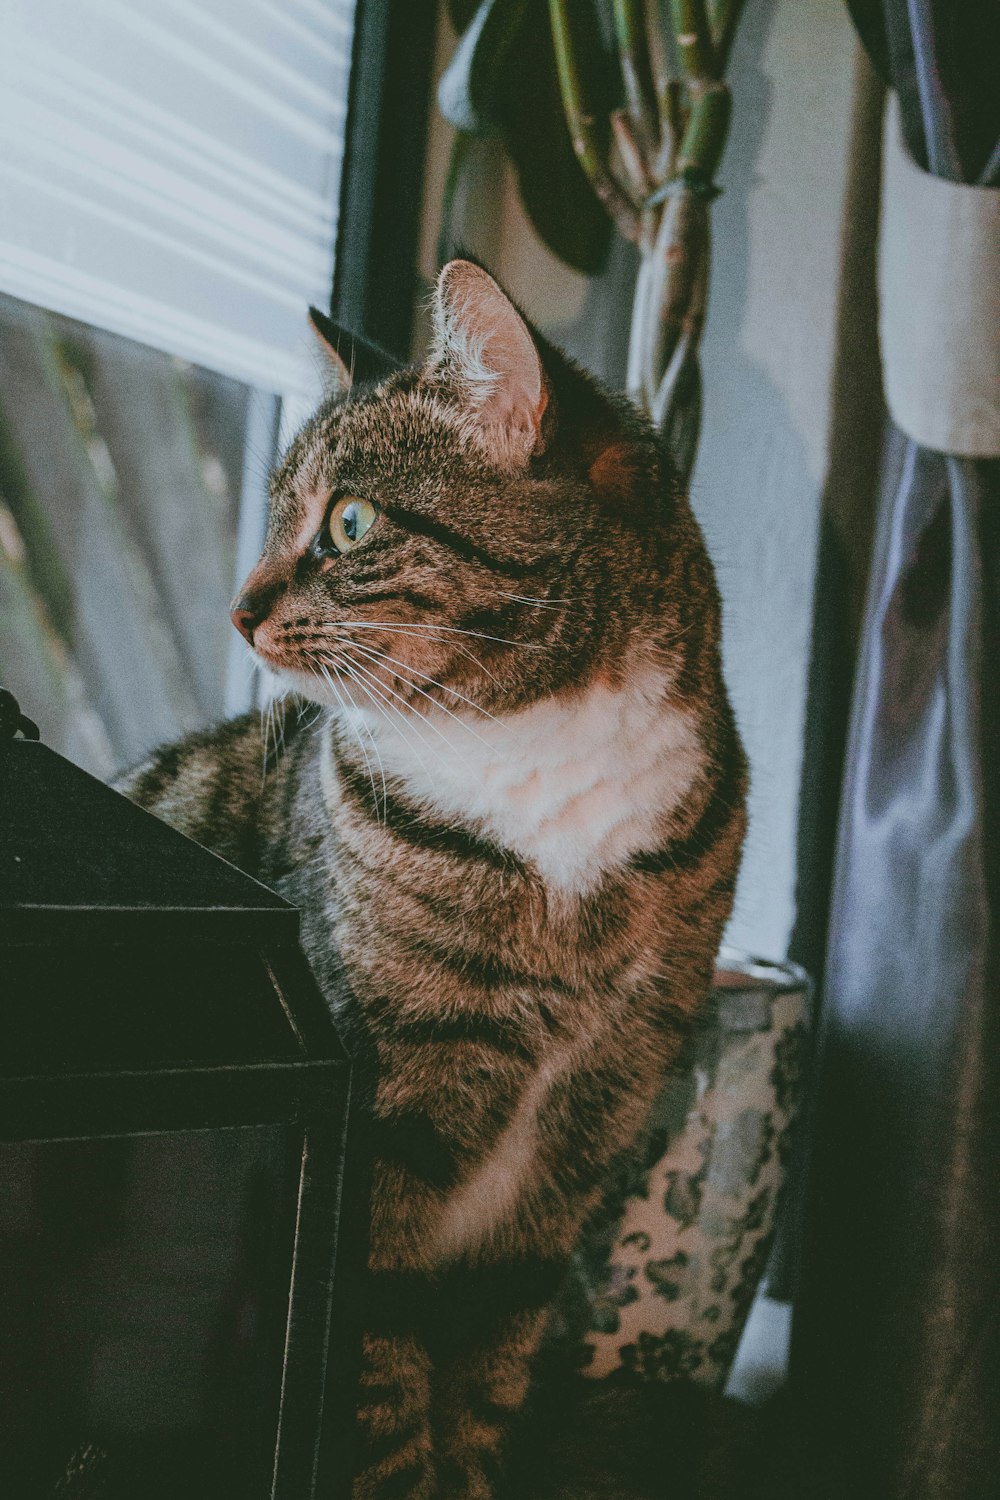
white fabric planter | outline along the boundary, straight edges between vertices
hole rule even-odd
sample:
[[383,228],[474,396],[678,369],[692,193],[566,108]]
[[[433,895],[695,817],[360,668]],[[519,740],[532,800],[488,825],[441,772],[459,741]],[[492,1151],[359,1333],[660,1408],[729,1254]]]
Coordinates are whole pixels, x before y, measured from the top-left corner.
[[879,330],[886,401],[895,423],[908,437],[925,448],[964,457],[1000,457],[1000,188],[950,182],[921,169],[911,158],[902,139],[897,99],[890,93],[886,114],[883,147],[882,215],[879,251]]
[[560,1343],[576,1341],[575,1358],[583,1373],[596,1378],[688,1379],[720,1390],[725,1384],[769,1252],[780,1191],[788,1169],[793,1124],[800,1097],[807,1048],[809,983],[803,970],[723,952],[710,1002],[682,1060],[653,1109],[646,1155],[615,1184],[600,1220],[581,1244],[553,1332]]

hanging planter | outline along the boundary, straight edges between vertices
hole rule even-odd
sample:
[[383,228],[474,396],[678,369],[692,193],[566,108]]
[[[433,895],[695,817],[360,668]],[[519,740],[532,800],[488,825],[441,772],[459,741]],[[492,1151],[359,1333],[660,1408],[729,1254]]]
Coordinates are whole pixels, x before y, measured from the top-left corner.
[[611,229],[636,245],[640,256],[631,321],[627,390],[660,432],[684,482],[693,468],[700,426],[701,382],[698,353],[708,294],[710,204],[719,191],[714,182],[730,127],[730,93],[724,77],[742,0],[614,0],[548,0],[547,9],[523,0],[452,0],[449,12],[462,37],[439,87],[439,106],[458,131],[442,222],[442,259],[450,253],[452,204],[463,165],[464,143],[473,136],[502,136],[517,171],[524,206],[542,241],[568,264],[591,275],[604,264]]

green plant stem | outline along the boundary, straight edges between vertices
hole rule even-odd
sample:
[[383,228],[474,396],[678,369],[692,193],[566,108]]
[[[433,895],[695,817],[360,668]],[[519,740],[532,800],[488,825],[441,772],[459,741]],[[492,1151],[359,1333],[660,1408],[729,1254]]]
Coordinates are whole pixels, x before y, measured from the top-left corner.
[[662,185],[675,174],[677,155],[690,114],[690,108],[687,92],[682,81],[676,78],[669,78],[661,95],[661,116],[664,122],[660,151],[653,176],[656,186]]
[[721,78],[725,73],[736,29],[745,4],[745,0],[710,0],[711,31],[715,50],[716,68],[716,76]]
[[677,173],[695,172],[708,184],[712,183],[725,147],[731,111],[730,91],[724,83],[715,83],[695,98],[677,155],[676,168]]
[[614,177],[603,152],[595,130],[593,116],[588,113],[582,92],[571,33],[570,0],[549,0],[550,22],[556,59],[561,98],[575,153],[592,187],[622,235],[632,242],[636,242],[639,234],[639,216],[637,210]]
[[634,197],[641,203],[651,192],[652,183],[647,167],[645,154],[636,138],[630,115],[624,110],[614,110],[610,117],[611,129]]
[[643,0],[612,0],[614,27],[628,110],[638,143],[647,152],[651,152],[657,133],[656,95],[644,18],[645,8]]
[[650,282],[653,264],[652,243],[644,246],[637,274],[633,298],[627,366],[626,385],[627,394],[647,416],[651,416],[651,408],[654,392],[648,385],[646,378],[646,347],[649,339],[650,301]]
[[682,67],[689,81],[714,79],[716,75],[715,51],[713,46],[705,0],[671,0],[671,5],[676,44]]
[[671,77],[664,0],[611,0],[627,105],[609,120],[622,164],[642,211],[638,210],[617,178],[583,97],[572,32],[573,0],[548,0],[562,103],[576,154],[595,192],[622,234],[640,246],[641,255],[633,307],[627,382],[630,395],[678,449],[675,456],[686,476],[693,464],[701,407],[698,349],[707,303],[709,260],[709,192],[727,140],[731,105],[729,89],[721,79],[745,0],[670,0],[670,18],[680,76]]
[[668,41],[669,28],[666,21],[662,0],[645,0],[646,41],[655,97],[659,103],[671,74],[671,59]]
[[650,308],[648,317],[643,382],[650,412],[654,413],[656,395],[673,360],[679,339],[691,326],[690,318],[701,273],[700,263],[707,236],[708,204],[683,188],[664,203],[652,254],[649,286]]

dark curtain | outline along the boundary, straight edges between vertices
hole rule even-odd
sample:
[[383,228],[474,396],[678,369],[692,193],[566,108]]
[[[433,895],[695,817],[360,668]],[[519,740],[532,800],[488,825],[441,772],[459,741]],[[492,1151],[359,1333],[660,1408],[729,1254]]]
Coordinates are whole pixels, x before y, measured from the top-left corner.
[[[843,785],[817,1062],[810,1175],[799,1296],[793,1332],[792,1388],[811,1441],[811,1496],[871,1495],[887,1500],[982,1500],[1000,1493],[1000,963],[998,951],[1000,804],[1000,461],[958,458],[921,448],[890,427]],[[899,94],[905,143],[920,166],[941,177],[990,185],[1000,182],[1000,51],[996,42],[1000,6],[945,0],[886,0],[882,6],[853,4],[862,35]]]

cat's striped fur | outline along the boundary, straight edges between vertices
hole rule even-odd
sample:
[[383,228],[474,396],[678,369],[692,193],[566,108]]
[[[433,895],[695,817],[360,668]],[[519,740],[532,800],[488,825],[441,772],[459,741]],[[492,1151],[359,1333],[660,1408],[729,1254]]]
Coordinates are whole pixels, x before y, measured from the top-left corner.
[[[359,1416],[366,1446],[356,1497],[489,1497],[508,1421],[523,1403],[550,1299],[612,1161],[633,1142],[707,983],[732,896],[744,826],[744,760],[720,674],[718,594],[699,532],[646,423],[541,344],[485,272],[454,262],[438,284],[438,346],[427,367],[325,405],[294,442],[275,478],[267,545],[241,602],[260,655],[331,712],[281,713],[283,741],[261,783],[260,724],[249,717],[161,752],[129,779],[130,795],[283,892],[303,908],[303,945],[370,1077],[375,1150],[368,1323]],[[365,540],[339,557],[314,544],[338,495],[363,496],[381,510]]]

